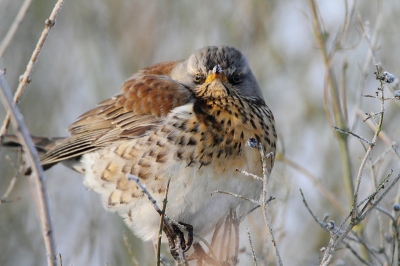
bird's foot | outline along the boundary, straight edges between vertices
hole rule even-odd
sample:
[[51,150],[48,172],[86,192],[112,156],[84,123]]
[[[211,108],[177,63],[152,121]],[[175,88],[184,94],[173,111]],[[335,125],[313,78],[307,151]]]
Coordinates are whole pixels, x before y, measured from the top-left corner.
[[185,261],[184,253],[189,250],[193,242],[193,228],[191,225],[179,222],[180,225],[184,227],[187,232],[187,237],[185,240],[185,234],[181,230],[178,225],[165,221],[164,222],[163,230],[167,237],[171,254],[176,261]]

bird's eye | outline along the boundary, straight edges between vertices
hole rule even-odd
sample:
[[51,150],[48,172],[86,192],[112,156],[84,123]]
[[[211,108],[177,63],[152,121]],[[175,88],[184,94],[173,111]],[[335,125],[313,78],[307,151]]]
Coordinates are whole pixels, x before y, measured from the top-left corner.
[[240,83],[242,79],[241,75],[239,74],[235,74],[232,79],[233,82],[236,83]]
[[204,80],[204,76],[202,74],[198,73],[194,76],[194,81],[197,83],[202,83]]

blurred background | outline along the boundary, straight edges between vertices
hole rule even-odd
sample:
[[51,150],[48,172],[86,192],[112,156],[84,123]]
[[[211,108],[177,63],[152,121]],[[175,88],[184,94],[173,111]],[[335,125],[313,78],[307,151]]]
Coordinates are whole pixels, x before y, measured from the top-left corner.
[[[327,213],[337,224],[342,221],[349,209],[343,181],[341,155],[334,132],[326,116],[324,104],[324,77],[326,71],[313,29],[310,2],[305,0],[241,1],[134,1],[76,0],[66,1],[46,42],[19,106],[31,134],[41,136],[66,136],[66,129],[79,115],[92,108],[99,102],[117,94],[123,81],[141,68],[160,62],[185,58],[198,48],[209,45],[232,45],[244,53],[262,89],[265,100],[274,113],[280,141],[278,147],[280,155],[270,179],[270,194],[276,197],[269,209],[284,265],[316,265],[322,255],[320,248],[327,245],[330,236],[312,218],[303,204],[299,189],[303,190],[310,206],[321,219]],[[133,235],[117,215],[104,210],[97,194],[84,188],[81,175],[57,165],[46,173],[48,190],[58,250],[62,255],[64,265],[131,265],[131,259],[122,235],[125,231],[134,256],[141,265],[155,265],[155,256],[151,243],[143,243]],[[400,49],[396,48],[400,42],[400,1],[383,1],[380,9],[377,1],[357,1],[350,21],[347,37],[332,59],[332,65],[347,102],[349,127],[358,134],[370,140],[374,133],[355,113],[379,112],[380,104],[376,99],[360,97],[361,93],[374,94],[379,85],[374,76],[374,60],[367,61],[370,48],[365,36],[373,37],[378,26],[375,59],[388,71],[400,77]],[[0,265],[44,265],[46,261],[44,245],[28,179],[20,174],[13,189],[7,199],[13,202],[0,204]],[[29,59],[55,3],[48,0],[34,0],[9,46],[0,59],[0,68],[7,68],[6,80],[14,92],[17,87],[19,76],[23,74]],[[273,262],[273,254],[259,209],[251,214],[242,225],[240,265],[251,265],[251,259],[245,228],[249,227],[261,266]],[[346,5],[351,6],[353,1],[330,1],[318,0],[317,5],[324,25],[326,43],[329,50],[333,49],[344,26],[346,16]],[[400,173],[399,160],[393,152],[388,152],[373,175],[366,169],[360,197],[364,198],[374,190],[372,179],[382,180],[392,168],[395,176]],[[0,155],[0,195],[4,194],[18,168],[18,153],[2,148]],[[4,38],[22,4],[23,0],[0,0],[0,41]],[[390,141],[399,141],[399,107],[393,100],[387,104],[383,129]],[[354,178],[366,150],[357,138],[349,138],[352,174]],[[365,226],[365,238],[375,247],[379,247],[376,213],[372,213]],[[352,265],[356,260],[352,254],[343,250],[337,252],[335,263],[339,265]],[[373,162],[391,146],[379,139],[371,157]],[[390,211],[398,190],[397,185],[381,205]],[[327,188],[341,207],[334,207],[316,183]],[[0,122],[5,118],[5,109],[0,106]],[[389,221],[383,217],[383,223],[389,235]],[[387,90],[387,97],[393,96],[391,90]]]

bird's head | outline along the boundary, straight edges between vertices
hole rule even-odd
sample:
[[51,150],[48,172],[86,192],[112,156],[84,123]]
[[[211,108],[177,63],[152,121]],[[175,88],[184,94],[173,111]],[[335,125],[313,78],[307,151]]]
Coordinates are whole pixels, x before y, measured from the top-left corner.
[[194,94],[198,97],[207,98],[221,98],[228,97],[233,94],[244,97],[258,97],[262,99],[261,91],[253,74],[248,64],[246,59],[241,52],[234,48],[229,46],[208,46],[200,49],[193,53],[187,60],[182,62],[175,70],[173,74],[177,80],[184,84],[189,88],[193,90]]

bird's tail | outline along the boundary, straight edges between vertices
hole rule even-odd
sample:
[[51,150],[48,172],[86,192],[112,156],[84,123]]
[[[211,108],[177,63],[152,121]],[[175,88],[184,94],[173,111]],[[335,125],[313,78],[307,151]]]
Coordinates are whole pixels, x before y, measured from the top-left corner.
[[[31,136],[34,144],[40,156],[42,156],[54,147],[60,142],[66,138],[60,137],[54,138]],[[3,139],[1,146],[5,147],[14,148],[23,148],[21,144],[16,135],[6,135]],[[82,168],[80,164],[80,156],[78,157],[69,159],[61,162],[68,167],[74,170],[82,173],[83,172]],[[46,170],[58,163],[54,163],[42,165],[44,170]],[[30,167],[26,170],[25,174],[28,175],[32,172]]]
[[[65,138],[52,138],[44,137],[32,136],[31,134],[31,137],[35,146],[35,147],[40,155],[41,155],[47,152],[51,149],[60,141],[64,139]],[[3,137],[2,145],[3,147],[22,148],[22,145],[18,139],[17,136],[13,135],[7,135]]]

